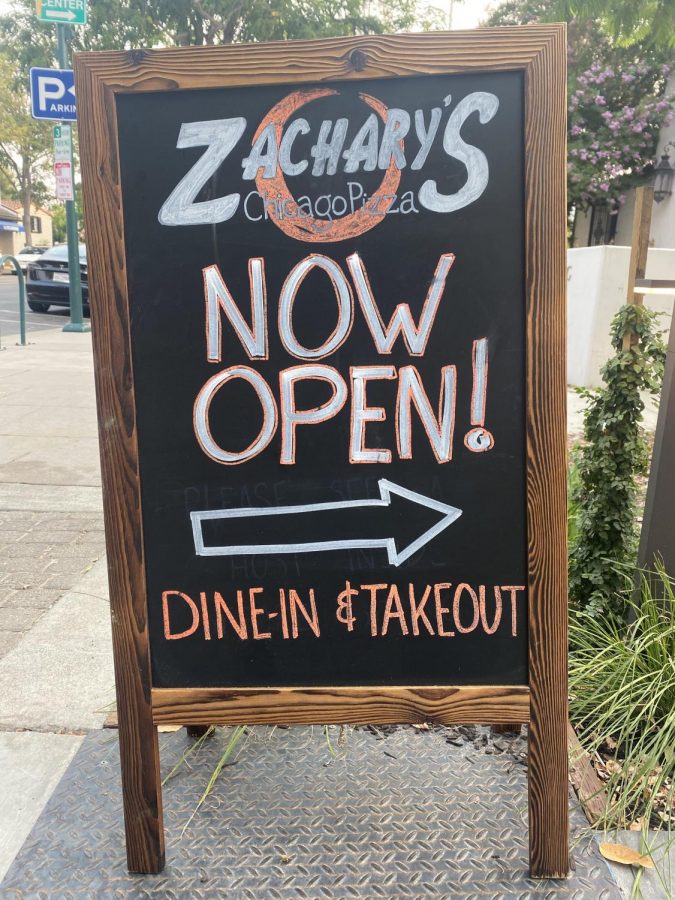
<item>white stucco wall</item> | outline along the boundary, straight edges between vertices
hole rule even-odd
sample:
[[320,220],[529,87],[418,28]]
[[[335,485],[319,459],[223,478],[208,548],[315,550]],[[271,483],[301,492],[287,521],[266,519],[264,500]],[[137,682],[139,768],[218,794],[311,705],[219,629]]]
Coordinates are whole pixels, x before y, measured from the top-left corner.
[[[568,367],[568,383],[578,386],[595,387],[601,385],[600,370],[612,353],[609,335],[611,321],[615,313],[626,300],[630,247],[610,245],[569,249],[567,257]],[[651,248],[648,253],[646,278],[675,279],[675,249]],[[644,302],[651,308],[663,312],[662,325],[668,332],[675,298],[671,296],[647,295]]]
[[[635,191],[632,189],[626,193],[626,201],[619,211],[617,227],[613,244],[619,246],[630,246],[632,239],[632,233],[635,204]],[[650,246],[653,242],[650,239]],[[654,212],[653,208],[652,217]]]

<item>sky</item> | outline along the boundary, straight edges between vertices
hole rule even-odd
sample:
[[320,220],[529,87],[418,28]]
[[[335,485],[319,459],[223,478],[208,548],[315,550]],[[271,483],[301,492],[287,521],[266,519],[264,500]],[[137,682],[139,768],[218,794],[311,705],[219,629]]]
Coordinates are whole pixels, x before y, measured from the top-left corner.
[[[452,29],[467,29],[477,27],[486,16],[489,9],[498,5],[498,0],[463,0],[463,2],[456,2],[452,3]],[[439,6],[443,9],[448,10],[450,6],[450,0],[445,0],[445,4],[438,3],[434,4]]]

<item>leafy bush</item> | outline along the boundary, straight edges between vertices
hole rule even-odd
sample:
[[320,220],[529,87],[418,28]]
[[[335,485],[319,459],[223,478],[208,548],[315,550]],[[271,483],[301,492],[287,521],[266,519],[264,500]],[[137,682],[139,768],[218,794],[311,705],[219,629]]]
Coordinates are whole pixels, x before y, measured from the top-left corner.
[[645,827],[673,823],[673,781],[675,777],[675,597],[672,583],[661,565],[654,576],[641,575],[640,603],[632,601],[633,579],[622,576],[626,581],[625,601],[634,613],[635,620],[628,626],[611,618],[598,618],[583,612],[572,614],[570,622],[570,716],[577,728],[582,745],[592,754],[605,744],[615,748],[618,764],[612,766],[607,784],[609,798],[604,825],[624,828],[638,817],[643,817]]
[[581,451],[581,447],[579,443],[575,443],[569,452],[567,482],[567,521],[568,547],[575,541],[578,529],[579,507],[580,480],[579,469],[579,455]]
[[[657,394],[660,389],[665,358],[665,347],[655,324],[657,314],[642,306],[624,305],[613,319],[611,337],[615,354],[604,366],[601,373],[605,386],[595,391],[579,391],[589,400],[584,415],[584,441],[575,458],[578,480],[570,485],[571,505],[576,512],[575,530],[571,539],[569,576],[570,596],[573,607],[586,609],[591,615],[608,614],[622,620],[626,614],[620,569],[621,565],[634,565],[637,543],[636,477],[647,474],[649,460],[648,447],[641,430],[641,421],[644,405],[641,394],[645,391]],[[623,346],[626,334],[631,338],[628,348]]]

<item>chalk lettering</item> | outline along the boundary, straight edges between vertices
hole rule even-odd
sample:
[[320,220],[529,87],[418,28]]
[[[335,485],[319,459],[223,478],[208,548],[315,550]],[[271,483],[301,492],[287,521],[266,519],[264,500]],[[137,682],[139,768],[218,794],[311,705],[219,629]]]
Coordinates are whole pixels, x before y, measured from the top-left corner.
[[386,326],[375,300],[365,268],[358,252],[347,257],[347,263],[355,285],[357,296],[372,336],[378,353],[389,355],[400,333],[410,354],[420,356],[424,354],[444,290],[447,276],[455,260],[454,253],[442,253],[424,302],[418,325],[415,324],[408,304],[399,303]]
[[[317,142],[311,149],[311,154],[314,158],[312,177],[319,177],[325,173],[332,176],[336,173],[340,155],[347,133],[348,119],[340,118],[334,124],[329,120],[324,120],[321,125]],[[329,141],[331,127],[333,131],[332,136]]]
[[390,620],[394,618],[398,620],[403,635],[408,635],[408,628],[406,621],[397,586],[393,583],[390,588],[383,616],[381,635],[383,636],[387,634]]
[[412,631],[415,636],[420,635],[419,624],[420,619],[422,620],[426,629],[429,634],[433,635],[434,631],[432,625],[425,612],[425,607],[431,593],[431,585],[426,585],[419,603],[416,602],[414,585],[411,582],[408,586],[411,615],[411,621]]
[[244,614],[243,595],[243,590],[236,590],[238,619],[235,618],[222,596],[218,591],[214,592],[214,599],[216,614],[216,626],[218,639],[223,639],[223,627],[222,614],[224,613],[230,625],[234,631],[241,640],[246,640],[248,637],[247,625]]
[[[197,396],[194,407],[193,418],[194,431],[202,450],[215,461],[227,465],[238,464],[252,458],[262,451],[269,443],[276,430],[278,414],[275,399],[269,387],[261,375],[251,368],[244,366],[233,366],[215,375],[207,381]],[[259,433],[247,448],[239,452],[225,450],[215,441],[211,432],[209,414],[212,401],[214,397],[226,383],[235,378],[239,378],[253,386],[263,414],[263,420]]]
[[[459,640],[477,631],[487,636],[509,632],[512,639],[517,637],[518,600],[525,591],[525,586],[512,586],[459,583],[455,586],[447,582],[425,583],[361,583],[357,589],[350,580],[345,580],[345,589],[332,598],[318,596],[315,588],[308,588],[304,594],[296,588],[283,586],[266,593],[261,586],[238,588],[232,593],[237,603],[227,601],[221,592],[166,590],[161,595],[165,640],[248,641],[300,640],[308,637],[321,638],[321,610],[334,605],[335,620],[349,632],[359,632],[360,626],[371,639],[395,636],[410,639],[426,636]],[[505,622],[503,592],[510,593],[511,623]],[[487,615],[488,595],[494,599],[494,612],[491,623]],[[359,608],[368,614],[362,617],[358,615]],[[446,598],[452,593],[452,603]],[[199,596],[199,605],[193,598]]]
[[359,591],[352,588],[348,579],[345,583],[345,590],[340,593],[337,598],[337,604],[336,617],[338,621],[346,626],[348,631],[353,631],[356,618],[353,614],[352,603],[352,598],[358,595]]
[[275,175],[277,167],[277,152],[276,131],[273,124],[269,124],[262,131],[253,144],[250,155],[242,160],[243,173],[242,178],[246,180],[254,180],[261,168],[263,171],[263,177],[271,178]]
[[[319,364],[299,366],[284,370],[280,374],[280,397],[282,424],[282,432],[281,463],[285,465],[295,465],[296,428],[300,425],[313,425],[324,422],[333,417],[341,410],[347,400],[347,388],[344,380],[337,370],[329,366]],[[298,411],[295,398],[296,383],[301,380],[323,381],[331,386],[332,396],[320,406]]]
[[[196,631],[199,624],[199,609],[191,597],[181,591],[173,590],[167,590],[162,593],[162,603],[164,630],[164,635],[166,640],[178,640],[190,636]],[[192,621],[190,626],[181,632],[176,633],[171,631],[170,623],[169,602],[169,597],[180,598],[189,606],[192,616]]]
[[260,258],[250,258],[248,265],[251,300],[251,327],[246,323],[223,279],[218,267],[214,265],[208,267],[203,270],[206,318],[207,358],[210,362],[221,362],[222,356],[221,311],[225,314],[250,359],[267,359],[268,347],[266,298],[266,283],[264,271],[264,260]]
[[434,585],[434,595],[436,615],[437,635],[445,637],[455,637],[455,632],[446,630],[444,626],[443,617],[450,613],[450,608],[442,606],[441,592],[450,589],[452,585],[449,583],[438,583]]
[[366,385],[369,380],[384,380],[396,378],[396,369],[392,366],[362,366],[350,368],[353,401],[351,419],[349,460],[354,463],[390,463],[392,458],[391,450],[383,449],[369,449],[364,446],[365,436],[365,427],[367,422],[379,422],[384,421],[386,417],[385,410],[381,407],[368,407],[366,399]]
[[182,124],[176,146],[179,149],[207,146],[207,150],[176,186],[160,209],[158,219],[161,224],[168,226],[206,224],[215,224],[230,219],[237,210],[241,194],[233,192],[221,198],[194,203],[196,196],[229,154],[241,137],[246,127],[246,119],[242,117],[226,119],[187,123]]
[[[482,92],[475,92],[462,99],[452,113],[446,126],[443,141],[443,147],[448,156],[455,158],[465,165],[467,173],[467,180],[463,187],[455,194],[443,195],[438,191],[436,181],[429,179],[421,186],[418,197],[419,201],[425,208],[438,212],[448,213],[462,208],[476,201],[483,193],[488,184],[489,168],[486,156],[481,150],[464,142],[460,136],[460,130],[466,120],[473,112],[477,112],[481,124],[486,124],[495,116],[500,103],[494,94]],[[451,99],[449,95],[445,100],[445,104],[449,105]]]
[[292,636],[296,639],[299,635],[298,624],[298,611],[305,620],[316,637],[320,637],[320,629],[314,589],[310,588],[308,592],[311,614],[308,612],[297,591],[290,589],[288,599],[290,611]]
[[252,635],[255,640],[272,638],[271,632],[259,632],[257,621],[260,616],[265,614],[265,610],[256,604],[256,595],[264,592],[262,587],[248,588],[248,597],[250,609],[250,614],[252,629]]
[[414,404],[435,456],[439,464],[452,460],[452,446],[455,416],[456,384],[456,366],[443,366],[441,373],[441,384],[438,408],[438,419],[434,414],[417,369],[413,366],[402,367],[399,372],[399,382],[397,404],[397,443],[400,459],[412,459],[412,440],[411,409]]
[[[350,287],[340,267],[330,258],[320,254],[312,254],[293,267],[282,288],[279,300],[279,334],[288,352],[292,355],[302,359],[318,359],[335,352],[345,340],[351,328],[353,313],[353,301]],[[292,325],[292,313],[296,295],[301,284],[313,268],[318,268],[326,272],[332,284],[338,305],[338,321],[333,331],[320,347],[310,349],[302,346],[296,339]]]
[[[474,631],[478,624],[480,619],[480,612],[478,600],[476,593],[470,585],[464,583],[460,583],[455,590],[453,601],[453,616],[456,628],[459,633],[466,634]],[[461,602],[463,594],[468,594],[472,604],[472,609],[473,619],[469,625],[462,624],[460,612],[461,606]]]
[[371,113],[356,135],[349,148],[343,155],[346,162],[344,169],[345,173],[357,172],[362,162],[364,171],[372,171],[376,168],[378,160],[378,139],[379,129],[377,116]]

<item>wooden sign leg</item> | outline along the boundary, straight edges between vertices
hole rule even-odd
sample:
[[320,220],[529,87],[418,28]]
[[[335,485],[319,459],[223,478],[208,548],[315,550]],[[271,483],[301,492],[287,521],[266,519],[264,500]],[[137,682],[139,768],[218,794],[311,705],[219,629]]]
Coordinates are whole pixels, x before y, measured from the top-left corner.
[[[125,591],[113,589],[117,582],[111,579],[111,598],[113,649],[115,666],[120,758],[128,872],[139,874],[157,874],[164,868],[165,859],[160,766],[157,728],[153,720],[151,693],[151,675],[147,623],[143,608],[136,610],[136,615],[131,615],[131,601],[121,602]],[[109,557],[116,563],[118,558],[109,553]]]
[[119,715],[119,734],[127,860],[129,872],[139,874],[158,874],[165,866],[165,856],[161,786],[157,729],[153,723],[150,704],[139,704],[133,709]]
[[[528,776],[530,876],[534,878],[567,878],[569,871],[569,833],[567,727],[566,719],[563,714],[540,718],[536,696],[531,696],[531,719],[528,729]],[[562,706],[566,706],[566,698],[562,698]]]

